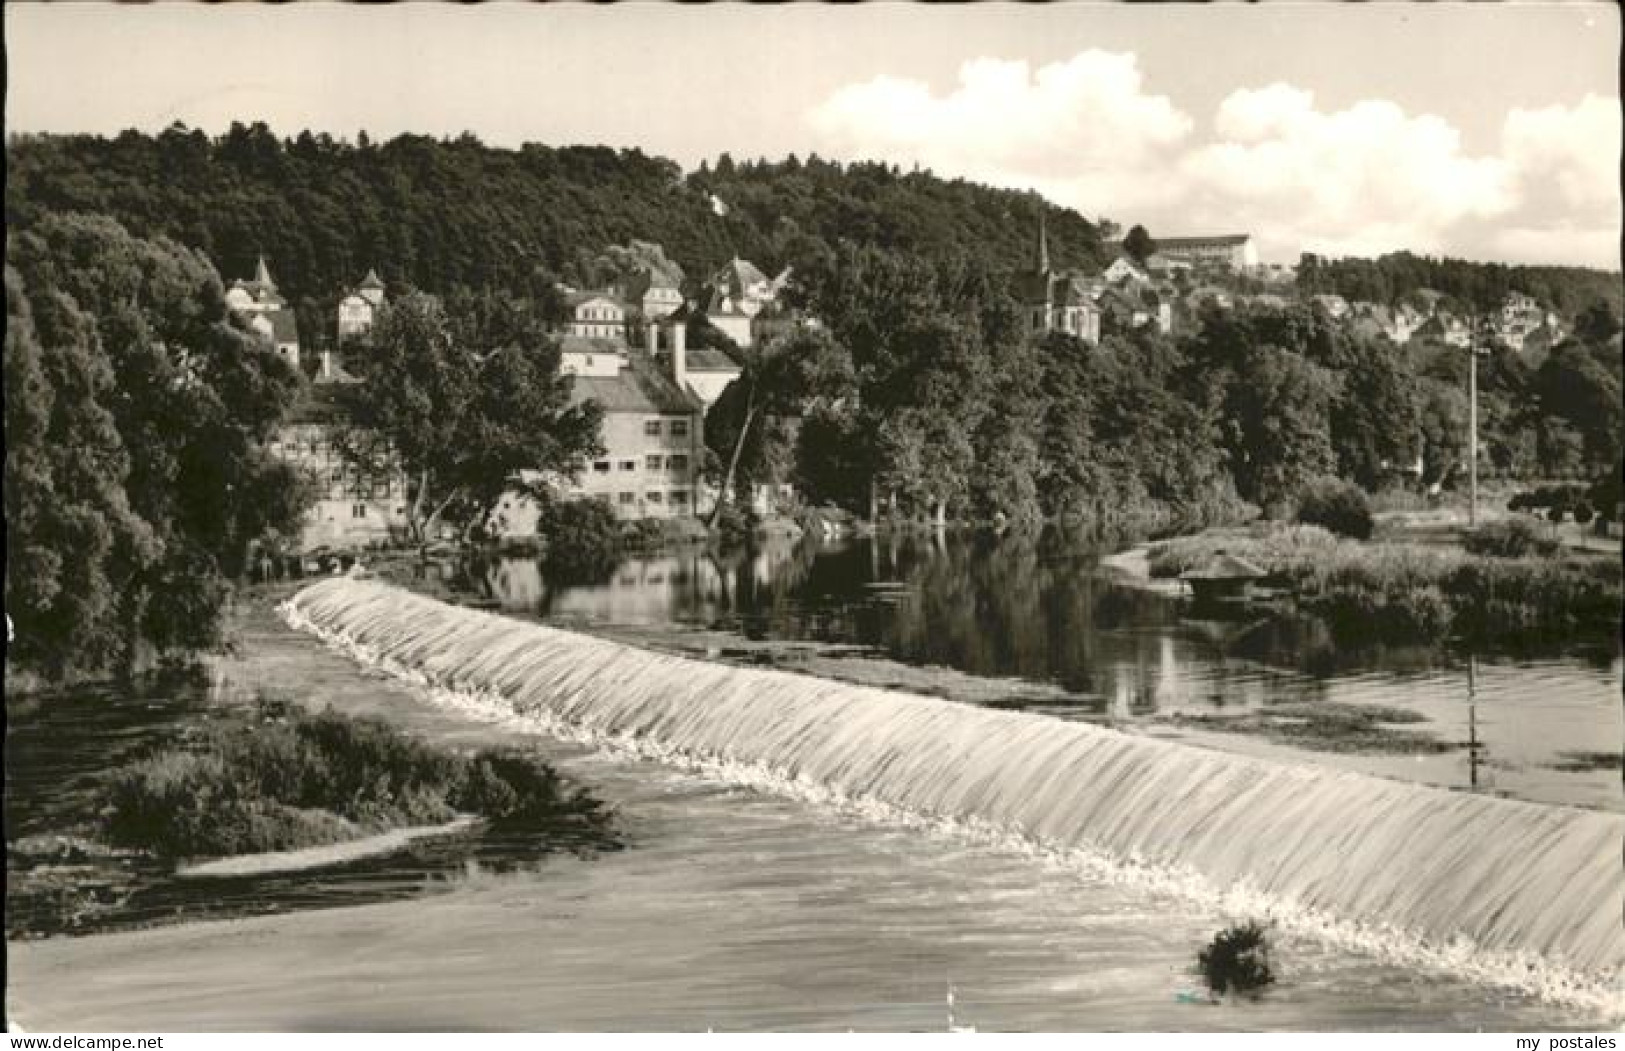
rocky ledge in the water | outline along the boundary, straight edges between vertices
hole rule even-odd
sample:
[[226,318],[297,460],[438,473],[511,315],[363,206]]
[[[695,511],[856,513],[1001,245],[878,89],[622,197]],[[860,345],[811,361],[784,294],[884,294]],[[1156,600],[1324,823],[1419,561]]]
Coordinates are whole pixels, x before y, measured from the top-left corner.
[[462,815],[442,824],[396,829],[347,842],[283,851],[275,851],[221,858],[177,867],[176,876],[183,878],[220,878],[277,874],[332,866],[399,850],[418,840],[463,832],[477,824],[482,819],[471,815]]

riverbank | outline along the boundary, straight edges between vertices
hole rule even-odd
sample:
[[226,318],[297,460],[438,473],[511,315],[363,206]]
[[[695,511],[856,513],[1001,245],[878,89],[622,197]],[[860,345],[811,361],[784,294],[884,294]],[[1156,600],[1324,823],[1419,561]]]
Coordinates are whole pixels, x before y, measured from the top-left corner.
[[193,675],[94,689],[63,688],[47,697],[8,697],[8,938],[51,938],[174,923],[183,920],[332,906],[418,896],[429,878],[463,871],[465,860],[498,867],[619,846],[599,803],[558,779],[541,758],[502,751],[500,735],[448,734],[411,690],[360,669],[282,622],[275,607],[299,585],[275,585],[242,591],[231,613],[229,650],[206,657]]

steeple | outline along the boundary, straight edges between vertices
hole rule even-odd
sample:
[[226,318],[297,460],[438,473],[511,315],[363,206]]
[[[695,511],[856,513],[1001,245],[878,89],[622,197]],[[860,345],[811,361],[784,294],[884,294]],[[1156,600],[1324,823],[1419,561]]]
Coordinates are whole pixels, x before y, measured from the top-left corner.
[[269,290],[274,290],[276,286],[269,273],[267,265],[262,254],[257,257],[255,277],[255,283]]
[[1047,243],[1047,231],[1044,214],[1040,211],[1040,224],[1038,240],[1038,272],[1042,274],[1048,274],[1051,268]]

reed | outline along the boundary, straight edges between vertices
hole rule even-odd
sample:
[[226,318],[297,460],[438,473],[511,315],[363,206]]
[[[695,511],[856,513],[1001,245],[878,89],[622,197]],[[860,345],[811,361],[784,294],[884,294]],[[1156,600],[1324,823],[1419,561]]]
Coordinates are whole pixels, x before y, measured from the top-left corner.
[[1202,534],[1158,543],[1147,552],[1153,577],[1174,577],[1224,551],[1252,561],[1293,592],[1300,608],[1322,618],[1340,640],[1354,642],[1440,642],[1450,639],[1520,647],[1612,632],[1617,623],[1622,593],[1621,564],[1612,560],[1550,556],[1539,550],[1508,558],[1500,546],[1494,554],[1477,554],[1461,548],[1404,541],[1363,542],[1340,539],[1314,526],[1293,526]]

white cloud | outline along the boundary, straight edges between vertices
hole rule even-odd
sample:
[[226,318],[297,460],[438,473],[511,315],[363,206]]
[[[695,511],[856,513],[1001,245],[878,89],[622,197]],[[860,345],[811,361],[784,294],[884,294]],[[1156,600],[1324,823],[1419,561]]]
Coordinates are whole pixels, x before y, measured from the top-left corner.
[[1472,157],[1463,152],[1459,131],[1432,115],[1413,116],[1387,100],[1364,100],[1338,112],[1316,109],[1312,93],[1281,83],[1264,88],[1238,90],[1221,102],[1214,121],[1215,141],[1185,156],[1181,168],[1199,214],[1227,213],[1244,225],[1271,227],[1278,242],[1265,247],[1290,252],[1294,243],[1307,250],[1361,254],[1398,248],[1435,251],[1448,241],[1447,232],[1462,221],[1500,216],[1514,205],[1508,166],[1498,157]]
[[916,162],[944,175],[968,177],[997,185],[1038,188],[1079,207],[1100,209],[1109,202],[1119,210],[1158,198],[1157,187],[1141,185],[1142,174],[1168,166],[1195,124],[1165,96],[1146,94],[1135,56],[1091,50],[1033,71],[1027,62],[980,58],[962,65],[955,88],[939,96],[924,82],[884,76],[842,88],[813,110],[809,120],[822,142],[820,150],[843,158],[882,158],[905,165]]
[[1512,166],[1525,197],[1537,197],[1554,187],[1558,192],[1556,202],[1571,212],[1591,216],[1618,215],[1621,132],[1619,102],[1588,93],[1575,107],[1552,106],[1536,110],[1516,109],[1507,114],[1503,130],[1503,154]]
[[1085,213],[1148,226],[1154,233],[1253,232],[1267,258],[1294,258],[1299,251],[1368,255],[1402,248],[1492,258],[1618,266],[1620,124],[1617,100],[1589,94],[1575,105],[1513,110],[1505,117],[1499,149],[1476,154],[1466,150],[1459,130],[1438,115],[1410,113],[1391,101],[1373,97],[1339,109],[1322,109],[1311,91],[1285,82],[1235,90],[1217,106],[1208,135],[1198,138],[1194,119],[1145,84],[1134,55],[1092,51],[1033,71],[1026,62],[982,58],[964,64],[953,88],[939,95],[923,82],[884,76],[842,88],[809,114],[822,151],[846,158],[878,158],[1008,187],[1030,188]]

